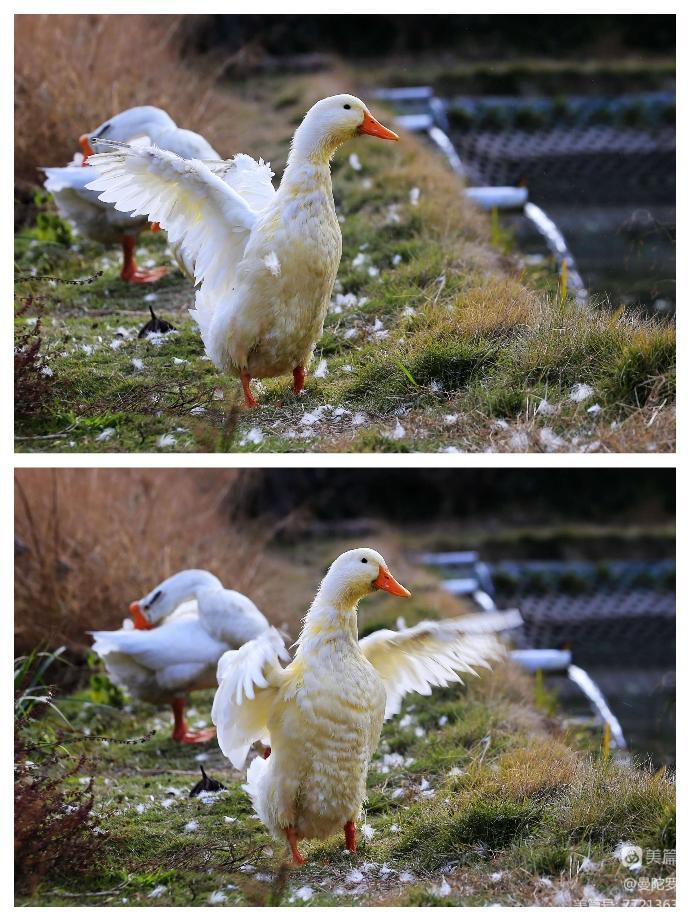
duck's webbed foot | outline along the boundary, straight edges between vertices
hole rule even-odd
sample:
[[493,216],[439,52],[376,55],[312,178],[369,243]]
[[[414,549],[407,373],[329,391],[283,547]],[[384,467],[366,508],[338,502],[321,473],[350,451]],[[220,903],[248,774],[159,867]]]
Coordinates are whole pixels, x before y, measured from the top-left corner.
[[245,399],[245,404],[247,408],[256,408],[258,404],[250,388],[251,377],[249,371],[245,369],[243,369],[240,374],[240,378]]
[[173,740],[185,744],[195,744],[204,742],[214,738],[217,730],[213,727],[195,731],[189,729],[184,716],[184,712],[186,701],[184,697],[178,697],[173,700],[172,705],[174,717],[174,724],[172,736]]
[[350,820],[344,824],[345,844],[347,850],[353,853],[355,853],[357,849],[356,844],[356,826],[354,820]]
[[216,730],[213,726],[205,729],[194,731],[187,729],[181,737],[176,740],[186,744],[196,744],[205,742],[215,738],[216,736]]
[[157,281],[168,273],[168,267],[157,267],[149,269],[142,269],[135,266],[134,269],[129,271],[124,268],[121,273],[121,279],[131,284],[147,284]]
[[136,238],[131,235],[124,235],[122,238],[123,260],[123,266],[120,275],[122,280],[132,284],[144,284],[154,282],[158,280],[168,272],[168,267],[159,267],[148,269],[143,269],[138,267],[135,259],[134,252],[136,242]]
[[305,368],[300,365],[293,369],[293,384],[292,389],[295,394],[299,394],[303,390],[306,376]]
[[305,864],[305,859],[301,854],[298,848],[298,840],[296,830],[294,826],[288,826],[285,830],[286,837],[290,846],[293,863],[296,866],[301,866]]

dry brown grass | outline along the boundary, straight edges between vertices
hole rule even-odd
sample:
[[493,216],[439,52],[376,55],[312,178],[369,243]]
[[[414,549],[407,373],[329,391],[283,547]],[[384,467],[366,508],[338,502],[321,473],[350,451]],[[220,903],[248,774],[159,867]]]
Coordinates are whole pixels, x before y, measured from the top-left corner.
[[578,758],[574,751],[555,738],[550,737],[546,739],[531,739],[529,747],[515,749],[507,754],[500,760],[495,780],[497,791],[515,798],[528,797],[548,793],[552,794],[565,789],[574,782],[578,769]]
[[39,166],[67,163],[78,148],[77,138],[112,115],[131,106],[147,104],[165,108],[179,125],[201,132],[214,146],[230,155],[237,150],[245,106],[232,94],[217,88],[218,78],[228,62],[217,59],[195,59],[193,64],[180,56],[181,31],[186,17],[150,15],[20,15],[15,17],[15,176],[35,183]]
[[64,642],[73,649],[86,649],[88,629],[117,627],[127,615],[128,605],[168,575],[186,567],[212,570],[227,586],[246,593],[269,614],[278,608],[281,567],[279,560],[265,567],[266,547],[274,532],[264,522],[247,522],[237,510],[251,474],[240,471],[63,469],[59,470],[17,470],[15,480],[15,533],[18,543],[15,559],[15,640],[19,654],[43,645],[53,648]]
[[[301,516],[299,510],[288,518],[271,515],[258,517],[248,510],[247,499],[260,484],[260,472],[248,471],[70,469],[22,470],[15,472],[15,640],[17,653],[63,644],[82,652],[90,645],[86,630],[117,627],[128,614],[128,605],[170,574],[189,567],[212,570],[227,586],[248,594],[273,623],[285,627],[294,639],[326,569],[340,553],[361,543],[381,550],[397,577],[414,591],[411,601],[403,604],[379,592],[361,606],[360,629],[393,624],[400,614],[411,624],[424,617],[452,617],[467,612],[467,605],[440,589],[438,582],[413,560],[400,535],[383,526],[366,535],[310,540],[291,524]],[[301,533],[298,545],[286,539],[290,533]],[[284,535],[279,542],[273,541],[279,531]]]

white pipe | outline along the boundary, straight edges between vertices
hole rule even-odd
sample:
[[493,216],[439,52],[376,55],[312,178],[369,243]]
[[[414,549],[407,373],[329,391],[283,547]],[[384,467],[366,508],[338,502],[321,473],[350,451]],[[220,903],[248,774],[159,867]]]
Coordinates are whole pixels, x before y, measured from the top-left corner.
[[466,170],[458,153],[447,134],[439,126],[433,125],[428,128],[428,134],[432,142],[436,144],[446,157],[453,171],[461,178],[466,178]]
[[531,674],[538,670],[545,671],[564,671],[570,666],[572,659],[571,653],[567,650],[547,649],[528,649],[524,650],[513,650],[510,658]]
[[403,129],[413,133],[418,132],[429,131],[433,124],[433,117],[427,113],[414,113],[412,114],[402,114],[396,116],[396,122]]
[[568,676],[583,692],[588,698],[598,714],[604,722],[609,724],[612,739],[618,748],[623,749],[627,747],[620,723],[610,709],[604,695],[586,671],[579,667],[571,664],[567,669]]
[[493,599],[489,594],[481,589],[480,589],[472,593],[473,599],[482,611],[488,612],[497,610],[496,605]]
[[550,250],[559,263],[565,259],[568,269],[568,287],[572,289],[578,303],[586,303],[588,295],[584,282],[578,272],[573,258],[563,235],[557,226],[540,207],[529,201],[524,207],[524,214],[535,226],[546,241]]
[[460,596],[472,594],[480,589],[478,580],[474,577],[466,577],[464,578],[457,578],[445,580],[441,583],[443,589],[456,596]]
[[522,210],[528,202],[528,189],[523,187],[487,186],[489,187],[470,187],[465,190],[465,194],[481,209],[489,211],[495,208],[502,210]]
[[375,97],[379,99],[402,102],[407,101],[425,101],[430,99],[433,94],[433,88],[429,86],[417,86],[413,87],[387,88],[376,90]]

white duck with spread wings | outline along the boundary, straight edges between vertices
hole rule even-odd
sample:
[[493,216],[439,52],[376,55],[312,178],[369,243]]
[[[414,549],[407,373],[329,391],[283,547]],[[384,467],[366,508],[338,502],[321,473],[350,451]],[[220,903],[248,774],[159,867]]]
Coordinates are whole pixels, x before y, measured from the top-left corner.
[[357,629],[357,606],[360,599],[378,588],[401,597],[411,594],[392,577],[381,554],[367,547],[344,552],[330,567],[307,614],[293,660],[285,667],[280,663],[289,657],[278,633],[273,629],[237,650],[225,654],[218,663],[218,687],[212,712],[220,747],[236,768],[242,767],[252,743],[258,739],[270,746],[270,758],[257,758],[249,765],[246,787],[258,815],[275,837],[288,839],[295,864],[304,862],[297,845],[300,838],[324,838],[344,829],[347,849],[356,850],[355,824],[365,798],[368,765],[378,744],[383,720],[398,712],[404,695],[412,691],[428,695],[434,686],[445,686],[502,656],[503,648],[495,633],[521,624],[517,611],[422,623],[401,631],[381,630],[359,641]]
[[299,393],[324,321],[341,256],[341,234],[333,199],[329,161],[339,146],[360,133],[395,140],[398,136],[378,122],[359,98],[343,93],[317,102],[309,111],[294,135],[288,162],[278,191],[273,189],[269,167],[242,154],[223,165],[184,160],[155,147],[133,148],[119,145],[114,152],[91,157],[90,164],[101,174],[88,187],[101,192],[100,199],[131,215],[144,215],[167,231],[171,242],[189,251],[198,287],[193,315],[199,326],[206,351],[218,368],[241,379],[247,406],[257,405],[250,387],[251,379],[293,374],[293,390]]
[[173,739],[182,742],[201,742],[215,735],[213,728],[193,733],[186,725],[184,711],[187,694],[194,690],[216,688],[216,665],[223,654],[259,636],[269,628],[268,621],[250,599],[238,592],[224,588],[219,579],[205,570],[184,570],[166,579],[142,599],[129,605],[134,627],[111,631],[93,631],[93,649],[103,659],[107,671],[114,683],[125,689],[135,698],[152,703],[170,703],[174,716]]

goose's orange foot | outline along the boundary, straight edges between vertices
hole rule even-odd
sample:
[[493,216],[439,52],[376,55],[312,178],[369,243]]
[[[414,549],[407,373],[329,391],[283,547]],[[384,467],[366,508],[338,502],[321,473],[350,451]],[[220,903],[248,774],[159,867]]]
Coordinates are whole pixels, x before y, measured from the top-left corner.
[[154,282],[158,280],[167,274],[169,270],[167,267],[158,267],[150,269],[143,269],[135,266],[134,270],[122,268],[121,279],[131,284],[146,284]]
[[293,369],[293,385],[292,389],[295,394],[299,394],[303,390],[306,373],[303,366],[298,366]]
[[296,866],[301,866],[305,864],[305,860],[298,849],[297,840],[298,842],[296,830],[293,826],[288,826],[285,831],[288,842],[290,846],[293,863]]
[[129,235],[125,235],[121,238],[123,254],[123,265],[120,276],[123,281],[134,284],[141,284],[150,283],[156,281],[168,272],[168,267],[160,267],[149,269],[142,269],[137,266],[134,254],[136,242],[135,236]]
[[256,408],[258,404],[250,388],[251,376],[247,370],[243,370],[240,375],[245,401],[246,408]]
[[174,719],[174,726],[172,736],[173,740],[181,743],[190,744],[202,743],[216,737],[216,729],[213,727],[196,731],[191,731],[188,727],[185,720],[184,713],[186,702],[185,697],[178,697],[173,699],[172,704]]
[[356,853],[356,827],[354,821],[350,820],[344,824],[345,842],[346,849],[353,853]]
[[196,744],[208,741],[216,737],[216,730],[213,726],[209,728],[196,731],[186,730],[184,732],[181,736],[176,737],[173,732],[173,737],[175,740],[185,744]]

